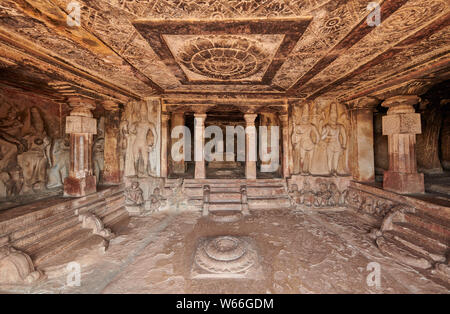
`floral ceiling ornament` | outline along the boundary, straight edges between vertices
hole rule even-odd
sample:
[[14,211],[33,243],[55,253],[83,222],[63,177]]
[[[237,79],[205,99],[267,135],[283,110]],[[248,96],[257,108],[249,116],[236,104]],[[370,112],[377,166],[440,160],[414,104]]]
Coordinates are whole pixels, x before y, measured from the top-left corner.
[[269,54],[255,41],[243,37],[223,35],[205,38],[206,37],[198,37],[186,42],[178,54],[179,61],[192,72],[212,78],[223,80],[236,80],[250,77],[258,72],[270,61]]

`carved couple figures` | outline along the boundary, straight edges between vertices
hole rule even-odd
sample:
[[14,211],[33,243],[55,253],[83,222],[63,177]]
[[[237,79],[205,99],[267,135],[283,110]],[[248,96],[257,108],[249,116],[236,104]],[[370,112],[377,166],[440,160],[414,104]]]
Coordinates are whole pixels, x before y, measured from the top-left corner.
[[50,157],[51,151],[51,139],[47,134],[44,126],[44,122],[39,111],[35,106],[31,108],[24,118],[20,116],[17,110],[14,106],[10,106],[6,117],[0,120],[0,172],[3,185],[6,186],[6,196],[11,196],[20,193],[36,192],[46,188],[47,178],[47,167],[52,165],[52,161]]
[[135,102],[128,105],[128,109],[122,120],[120,127],[122,146],[124,154],[122,157],[123,168],[125,176],[148,176],[150,163],[149,156],[154,147],[156,138],[156,130],[154,124],[149,121],[148,109],[146,103]]
[[150,213],[157,212],[161,206],[165,205],[165,201],[162,196],[158,187],[154,188],[153,193],[149,196],[146,202],[143,195],[143,191],[140,187],[139,182],[132,182],[130,186],[125,189],[125,198],[126,208],[131,215],[139,215],[143,214],[145,210],[144,205],[148,201],[148,209]]
[[[324,123],[325,111],[321,115],[317,114],[318,108],[318,104],[311,104],[314,113],[310,116],[310,104],[305,104],[302,111],[299,124],[294,126],[292,137],[292,142],[294,150],[294,173],[321,175],[333,175],[335,176],[339,174],[339,159],[344,156],[347,143],[347,134],[345,126],[338,122],[338,111],[336,102],[332,102],[329,106],[328,122],[322,127],[322,123]],[[341,173],[347,171],[344,168]],[[348,162],[344,161],[345,165]]]

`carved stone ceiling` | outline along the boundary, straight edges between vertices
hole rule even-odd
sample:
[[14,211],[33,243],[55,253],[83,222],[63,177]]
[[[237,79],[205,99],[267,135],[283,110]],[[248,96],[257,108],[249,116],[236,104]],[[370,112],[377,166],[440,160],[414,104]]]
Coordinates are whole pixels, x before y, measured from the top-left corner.
[[[196,97],[207,94],[235,97],[286,97],[313,98],[325,95],[346,99],[375,92],[379,89],[399,84],[398,80],[427,79],[434,82],[448,78],[450,37],[450,6],[447,0],[380,0],[381,14],[381,25],[375,27],[367,24],[366,19],[371,12],[367,10],[368,0],[112,0],[77,0],[81,7],[81,27],[68,27],[66,22],[70,0],[0,0],[0,68],[19,69],[29,66],[42,69],[43,77],[59,81],[66,79],[74,84],[95,90],[100,87],[105,95],[109,89],[125,97],[146,97],[157,94],[168,95],[190,94]],[[0,83],[9,84],[5,73],[0,76]],[[50,60],[56,60],[62,64],[54,64]]]

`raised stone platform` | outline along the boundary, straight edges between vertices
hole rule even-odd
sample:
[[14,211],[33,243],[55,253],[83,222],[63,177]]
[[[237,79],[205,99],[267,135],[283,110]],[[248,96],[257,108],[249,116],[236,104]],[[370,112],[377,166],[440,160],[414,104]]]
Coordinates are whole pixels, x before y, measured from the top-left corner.
[[[69,198],[57,197],[3,211],[0,214],[0,247],[11,247],[28,257],[33,266],[45,272],[45,268],[51,264],[53,260],[63,253],[87,241],[94,242],[92,238],[98,238],[97,242],[103,249],[107,248],[109,239],[114,236],[114,232],[122,226],[128,215],[124,207],[123,185],[100,188],[99,192],[80,198]],[[8,257],[0,256],[0,261]]]

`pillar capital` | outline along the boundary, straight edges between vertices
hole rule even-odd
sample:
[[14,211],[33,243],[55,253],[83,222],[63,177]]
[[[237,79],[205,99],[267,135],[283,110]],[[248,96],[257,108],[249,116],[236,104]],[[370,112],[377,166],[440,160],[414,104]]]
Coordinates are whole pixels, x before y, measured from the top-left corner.
[[108,99],[109,100],[106,100],[102,101],[102,104],[105,110],[114,112],[119,110],[119,103],[116,101]]
[[78,96],[74,97],[69,97],[68,100],[69,105],[72,109],[70,116],[78,116],[91,117],[93,116],[91,110],[94,110],[96,107],[94,100],[87,98]]
[[289,118],[288,114],[280,114],[279,117],[280,123],[281,121],[282,126],[286,126],[288,123]]
[[387,115],[394,114],[398,114],[415,112],[414,105],[420,102],[421,98],[419,96],[413,95],[399,95],[397,96],[391,97],[383,101],[382,106],[385,107],[389,108],[387,113],[389,114]]
[[377,107],[380,102],[380,100],[374,97],[366,96],[368,97],[362,97],[348,102],[350,109],[355,110],[369,110],[373,111]]
[[255,113],[246,113],[244,114],[244,118],[245,120],[247,125],[254,125],[255,120],[257,116],[257,114]]

